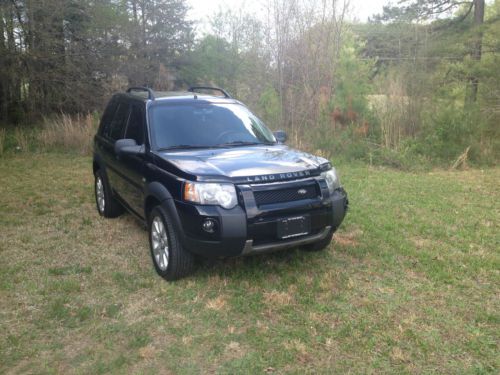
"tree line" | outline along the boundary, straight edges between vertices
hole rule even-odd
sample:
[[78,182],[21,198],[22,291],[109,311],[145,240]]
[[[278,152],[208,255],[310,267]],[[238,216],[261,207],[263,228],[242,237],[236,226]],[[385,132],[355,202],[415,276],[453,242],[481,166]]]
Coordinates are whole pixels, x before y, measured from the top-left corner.
[[159,90],[183,89],[192,84],[210,84],[221,86],[246,103],[272,127],[287,129],[294,143],[321,150],[328,156],[339,154],[371,161],[376,159],[399,166],[407,160],[453,159],[468,149],[472,160],[491,162],[498,161],[500,108],[500,1],[470,0],[405,0],[384,8],[382,13],[363,23],[348,21],[349,3],[342,0],[262,0],[263,10],[257,15],[242,9],[220,9],[211,16],[210,31],[202,35],[196,34],[197,25],[187,19],[188,6],[185,0],[2,0],[0,11],[0,123],[25,123],[55,112],[73,114],[101,109],[110,94],[132,85],[146,85]]
[[0,13],[0,122],[20,122],[30,120],[40,114],[48,114],[58,111],[76,113],[102,107],[102,98],[127,85],[140,84],[163,87],[168,78],[161,75],[160,66],[174,66],[181,55],[190,49],[193,43],[192,24],[185,18],[188,8],[184,0],[96,0],[1,0]]

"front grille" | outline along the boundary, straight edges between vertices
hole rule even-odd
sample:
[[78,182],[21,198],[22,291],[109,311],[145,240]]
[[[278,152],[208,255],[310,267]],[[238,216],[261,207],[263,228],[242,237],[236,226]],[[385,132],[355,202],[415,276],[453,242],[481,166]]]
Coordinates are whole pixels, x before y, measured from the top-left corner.
[[278,188],[270,190],[264,190],[254,191],[254,196],[256,203],[258,206],[262,205],[278,203],[290,202],[307,199],[313,199],[319,197],[319,192],[316,184],[312,184],[305,186],[301,186],[282,188]]

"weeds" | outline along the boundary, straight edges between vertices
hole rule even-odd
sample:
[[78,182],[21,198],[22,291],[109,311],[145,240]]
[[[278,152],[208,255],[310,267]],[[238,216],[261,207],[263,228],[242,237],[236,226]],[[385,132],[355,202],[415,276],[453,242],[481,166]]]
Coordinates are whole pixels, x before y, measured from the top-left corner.
[[77,115],[75,118],[65,114],[52,118],[46,118],[41,131],[38,136],[38,143],[43,149],[48,151],[54,149],[80,153],[86,155],[90,154],[91,150],[92,139],[95,134],[97,126],[97,122],[92,114],[82,115]]
[[29,150],[29,139],[28,134],[26,129],[20,128],[16,128],[14,132],[14,137],[16,144],[16,151],[21,152],[28,152]]
[[2,128],[0,128],[0,156],[3,156],[5,148],[6,134],[6,129]]

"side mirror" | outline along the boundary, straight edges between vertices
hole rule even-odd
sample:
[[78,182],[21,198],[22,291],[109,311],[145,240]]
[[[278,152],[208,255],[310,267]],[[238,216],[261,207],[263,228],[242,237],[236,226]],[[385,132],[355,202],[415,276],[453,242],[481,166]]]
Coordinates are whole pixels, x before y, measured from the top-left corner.
[[285,131],[281,130],[277,130],[279,131],[274,132],[274,135],[278,143],[285,143],[287,139],[287,135]]
[[137,145],[137,142],[133,139],[120,139],[115,142],[115,144],[114,148],[116,156],[119,156],[125,154],[134,155],[143,154],[144,152],[144,147],[141,145]]

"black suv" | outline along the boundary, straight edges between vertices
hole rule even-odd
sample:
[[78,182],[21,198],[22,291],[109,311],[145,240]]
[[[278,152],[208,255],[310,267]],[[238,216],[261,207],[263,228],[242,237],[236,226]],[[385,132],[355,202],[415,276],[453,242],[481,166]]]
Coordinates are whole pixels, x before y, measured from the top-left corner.
[[93,170],[95,177],[95,195],[98,212],[105,217],[117,217],[124,208],[139,218],[148,227],[151,253],[156,271],[167,280],[177,279],[190,273],[195,254],[207,257],[232,257],[296,247],[311,251],[320,250],[327,247],[345,215],[348,203],[346,193],[341,186],[335,170],[327,160],[285,146],[286,134],[282,132],[273,133],[245,106],[218,88],[194,87],[185,92],[155,92],[148,88],[138,87],[113,96],[104,113],[94,141]]

